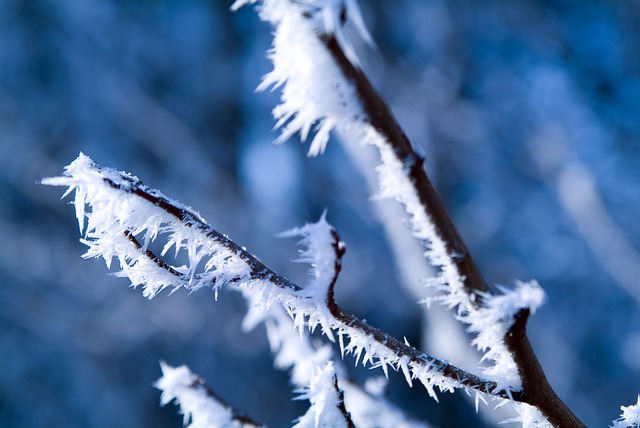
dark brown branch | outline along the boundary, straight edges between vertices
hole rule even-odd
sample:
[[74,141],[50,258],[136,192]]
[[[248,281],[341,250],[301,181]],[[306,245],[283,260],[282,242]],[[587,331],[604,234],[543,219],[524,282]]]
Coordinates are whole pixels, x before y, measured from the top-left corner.
[[[300,287],[292,283],[285,278],[276,274],[256,258],[248,253],[229,238],[207,225],[201,217],[183,207],[177,206],[165,197],[155,190],[148,187],[138,180],[133,180],[127,175],[121,174],[121,178],[128,182],[125,184],[119,184],[108,178],[103,179],[110,187],[134,194],[160,208],[180,221],[186,226],[195,228],[201,231],[213,240],[238,255],[243,261],[249,265],[255,278],[269,280],[279,287],[300,290]],[[102,169],[99,165],[95,165],[97,169]],[[153,260],[157,263],[156,259]]]
[[[364,73],[350,62],[334,36],[322,33],[317,36],[323,42],[347,80],[353,84],[369,122],[387,141],[398,159],[402,163],[426,213],[431,219],[439,236],[445,241],[448,253],[457,267],[469,294],[475,296],[474,303],[477,307],[482,305],[481,293],[492,292],[478,269],[438,194],[433,187],[423,167],[424,159],[416,153],[408,139],[384,101],[375,90]],[[505,341],[516,362],[523,385],[523,393],[514,395],[514,399],[537,407],[556,427],[584,427],[583,423],[577,418],[556,394],[548,382],[526,335],[527,316],[518,315]],[[334,316],[339,317],[338,311]]]
[[342,71],[346,79],[354,85],[369,122],[381,135],[385,136],[397,157],[402,163],[409,179],[415,188],[422,205],[434,224],[436,231],[443,239],[447,246],[447,252],[452,256],[465,285],[471,293],[481,292],[486,293],[491,291],[481,275],[459,233],[423,168],[424,159],[416,153],[407,137],[397,122],[384,101],[374,89],[364,73],[349,61],[333,35],[319,35],[321,39]]
[[152,261],[159,267],[165,270],[171,274],[181,279],[185,279],[187,277],[185,275],[177,271],[171,266],[162,259],[149,250],[144,248],[130,230],[125,230],[124,235],[133,243],[137,250],[141,252],[148,258]]
[[338,404],[338,408],[343,415],[348,428],[355,428],[353,421],[350,414],[346,408],[344,401],[344,394],[343,390],[339,386],[337,377],[334,373],[334,387],[336,391],[338,398],[339,402]]
[[334,250],[336,257],[334,267],[334,275],[330,284],[328,288],[328,293],[327,300],[328,306],[335,305],[335,293],[334,291],[337,280],[342,268],[342,259],[346,251],[346,247],[341,240],[339,235],[336,229],[332,227],[331,229],[331,233],[333,240],[332,246]]

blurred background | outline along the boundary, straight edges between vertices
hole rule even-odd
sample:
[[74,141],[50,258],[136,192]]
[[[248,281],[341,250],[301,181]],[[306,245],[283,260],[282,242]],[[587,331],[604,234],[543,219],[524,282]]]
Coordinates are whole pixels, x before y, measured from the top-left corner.
[[[63,189],[38,186],[41,177],[58,175],[82,150],[98,163],[134,173],[150,186],[198,210],[213,226],[247,248],[277,271],[303,283],[305,267],[288,262],[296,256],[294,242],[273,237],[276,233],[318,219],[325,207],[348,247],[337,302],[371,323],[417,345],[428,342],[419,293],[403,284],[427,271],[416,253],[402,257],[388,231],[402,224],[401,217],[386,214],[392,225],[383,227],[380,205],[370,202],[370,185],[347,146],[331,141],[325,155],[311,160],[296,139],[274,148],[271,113],[279,94],[253,92],[270,65],[266,58],[271,30],[250,7],[231,14],[228,1],[196,0],[0,0],[0,427],[179,427],[182,421],[174,406],[159,408],[159,392],[151,386],[160,375],[158,360],[188,365],[229,401],[270,426],[286,426],[305,411],[306,403],[293,401],[286,374],[275,370],[262,329],[242,333],[243,302],[235,293],[222,293],[217,303],[212,292],[163,294],[150,302],[109,273],[101,260],[85,261],[72,206],[59,199]],[[620,414],[619,406],[635,403],[640,387],[640,5],[636,0],[522,0],[514,3],[497,0],[379,0],[360,3],[378,50],[361,49],[364,68],[391,106],[413,143],[425,150],[427,168],[488,282],[509,285],[519,280],[538,279],[549,300],[530,321],[530,338],[555,390],[588,426],[605,426]],[[458,395],[444,397],[436,406],[420,386],[409,390],[401,376],[390,376],[390,398],[418,417],[441,427],[493,425]]]

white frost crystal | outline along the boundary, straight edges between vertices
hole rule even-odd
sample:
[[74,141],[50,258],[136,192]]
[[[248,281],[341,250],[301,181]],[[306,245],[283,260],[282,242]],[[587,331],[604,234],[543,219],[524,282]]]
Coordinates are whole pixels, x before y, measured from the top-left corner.
[[200,378],[191,372],[187,366],[173,367],[161,361],[161,367],[163,376],[153,385],[162,391],[161,398],[161,405],[163,406],[175,400],[184,415],[184,425],[189,428],[212,428],[216,427],[223,428],[240,427],[241,425],[234,420],[232,409],[208,395],[207,390],[200,385]]

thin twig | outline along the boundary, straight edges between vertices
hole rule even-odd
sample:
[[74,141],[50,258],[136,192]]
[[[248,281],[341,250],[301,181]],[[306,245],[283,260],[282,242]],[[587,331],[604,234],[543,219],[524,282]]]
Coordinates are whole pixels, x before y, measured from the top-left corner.
[[154,253],[148,249],[143,247],[143,246],[133,234],[128,229],[124,231],[124,235],[133,243],[137,250],[143,253],[146,257],[152,261],[159,267],[165,270],[171,274],[181,279],[186,279],[185,275],[179,272]]
[[340,236],[335,228],[332,227],[330,231],[333,239],[332,246],[334,250],[336,256],[334,266],[334,275],[328,288],[328,292],[327,301],[329,306],[335,305],[335,294],[334,290],[337,280],[342,268],[342,259],[346,251],[346,247],[342,241],[341,242]]
[[[162,209],[176,218],[188,227],[193,227],[201,231],[216,242],[237,254],[246,263],[250,266],[254,278],[259,279],[268,280],[281,288],[286,288],[295,291],[301,291],[300,287],[269,269],[255,257],[251,255],[225,235],[220,233],[205,223],[203,219],[195,213],[190,211],[185,208],[177,206],[165,197],[152,189],[144,185],[139,181],[133,181],[127,176],[121,174],[121,178],[127,180],[127,185],[119,184],[108,178],[102,178],[110,187],[134,194]],[[157,264],[159,257],[151,259]]]
[[265,427],[265,425],[257,422],[252,418],[240,411],[218,396],[207,384],[204,378],[198,376],[191,385],[192,388],[201,390],[201,391],[205,392],[208,397],[216,401],[231,411],[233,420],[243,427],[250,428],[258,428]]
[[346,408],[344,400],[344,392],[339,386],[337,377],[334,373],[334,387],[336,391],[339,400],[338,404],[338,408],[343,415],[348,428],[355,428],[353,421],[350,414]]

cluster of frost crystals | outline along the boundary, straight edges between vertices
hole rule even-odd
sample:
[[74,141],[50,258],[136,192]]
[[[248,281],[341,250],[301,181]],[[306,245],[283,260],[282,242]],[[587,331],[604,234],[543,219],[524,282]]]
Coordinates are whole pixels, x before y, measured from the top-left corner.
[[[422,362],[411,361],[408,356],[399,356],[392,350],[372,336],[357,328],[341,323],[332,316],[327,305],[327,294],[329,285],[335,276],[336,252],[334,241],[333,229],[326,221],[323,215],[319,222],[285,232],[284,236],[302,236],[300,243],[305,247],[301,252],[301,261],[309,262],[312,266],[310,285],[296,294],[315,306],[315,312],[312,308],[302,312],[297,308],[288,309],[294,320],[294,324],[302,332],[306,325],[312,332],[316,325],[321,324],[323,331],[331,341],[335,340],[333,331],[336,331],[342,354],[353,354],[356,366],[361,360],[364,366],[369,365],[375,368],[381,368],[387,377],[389,366],[394,370],[401,371],[410,385],[416,379],[423,383],[432,397],[437,400],[436,390],[451,392],[461,385],[457,382]],[[342,246],[339,242],[337,250]]]
[[428,425],[410,418],[401,410],[387,400],[379,391],[373,392],[367,387],[365,391],[358,385],[351,382],[343,366],[334,361],[334,356],[331,346],[312,341],[308,334],[293,334],[295,330],[291,319],[280,305],[274,305],[265,310],[264,306],[257,300],[258,296],[252,292],[244,293],[249,309],[242,326],[247,330],[254,328],[258,323],[264,323],[272,352],[275,356],[275,364],[277,368],[291,371],[291,381],[294,387],[301,389],[311,384],[311,374],[319,367],[324,367],[332,360],[340,388],[344,391],[344,400],[347,408],[355,425],[362,428],[427,428]]
[[622,413],[620,418],[613,422],[612,428],[640,428],[640,396],[639,394],[637,402],[635,405],[625,406],[621,406]]
[[310,401],[311,405],[307,412],[302,416],[294,426],[294,428],[339,428],[348,426],[346,416],[340,409],[341,402],[335,373],[332,362],[328,362],[324,367],[314,367],[311,372],[309,385],[302,390],[298,399],[305,399]]
[[[81,153],[77,159],[67,166],[63,176],[44,179],[42,184],[69,187],[63,197],[75,190],[74,204],[80,231],[85,235],[81,241],[89,247],[83,258],[102,257],[109,268],[114,258],[119,262],[121,269],[118,275],[128,277],[134,287],[142,284],[144,297],[152,298],[163,289],[184,287],[192,290],[211,285],[217,289],[226,283],[249,278],[250,268],[242,259],[208,235],[202,226],[206,226],[204,219],[190,208],[168,198],[158,191],[144,186],[137,177],[95,164],[88,156]],[[164,256],[173,249],[176,256],[182,251],[186,252],[188,264],[180,266],[161,265],[147,254],[148,245],[162,235],[166,237],[166,242],[160,256]],[[184,218],[179,218],[146,198],[165,202],[182,213]],[[142,197],[136,191],[143,192],[148,198]]]
[[[341,17],[345,14],[366,41],[371,40],[365,28],[356,2],[352,0],[309,0],[305,1],[285,0],[263,0],[260,7],[260,18],[275,26],[273,46],[268,55],[273,63],[273,70],[264,77],[257,90],[281,87],[281,103],[273,109],[277,127],[283,130],[276,143],[282,143],[296,133],[300,133],[302,140],[306,140],[315,124],[315,133],[308,154],[313,157],[324,152],[331,131],[336,126],[343,127],[362,117],[362,109],[356,98],[354,89],[345,79],[320,37],[333,34],[351,62],[357,63],[355,52],[342,31]],[[235,9],[249,2],[241,0],[233,4]]]
[[309,298],[326,304],[329,288],[335,277],[336,250],[341,251],[345,245],[341,242],[336,243],[337,248],[334,248],[334,239],[335,230],[326,220],[326,210],[318,222],[309,224],[283,232],[279,236],[284,238],[295,237],[300,237],[299,245],[301,246],[300,257],[294,262],[307,263],[313,267],[310,271],[310,280],[304,288],[304,295]]
[[232,409],[210,396],[205,388],[200,384],[201,380],[198,376],[192,373],[187,366],[173,367],[161,361],[162,377],[153,385],[162,391],[161,398],[161,405],[163,406],[175,400],[184,415],[184,425],[189,428],[208,428],[213,427],[228,428],[242,426],[234,420]]
[[429,428],[428,424],[411,418],[384,397],[375,395],[368,391],[365,391],[355,384],[340,380],[340,386],[344,393],[344,399],[347,410],[351,413],[352,420],[357,428]]
[[488,367],[483,367],[483,374],[497,383],[499,390],[508,391],[521,389],[521,383],[517,367],[509,351],[503,343],[504,338],[512,325],[516,314],[523,309],[529,309],[532,314],[543,304],[546,298],[545,293],[536,281],[524,282],[516,281],[514,288],[509,289],[502,287],[500,295],[483,295],[483,306],[477,309],[457,316],[468,325],[468,331],[475,334],[472,344],[484,353],[483,359],[495,362]]
[[381,162],[377,169],[380,190],[377,197],[381,199],[394,199],[403,205],[408,215],[411,229],[413,236],[427,245],[427,249],[424,255],[429,262],[440,271],[436,280],[445,287],[450,298],[450,307],[459,307],[459,312],[467,311],[472,303],[464,285],[464,281],[453,261],[452,255],[448,253],[446,243],[436,231],[435,226],[421,202],[414,186],[407,174],[405,167],[386,140],[374,128],[370,127],[363,130],[362,142],[375,146],[380,152]]
[[429,395],[438,402],[436,389],[442,392],[452,392],[456,389],[465,387],[458,381],[446,376],[434,365],[426,361],[413,361],[407,355],[401,356],[371,335],[365,333],[358,329],[347,325],[336,325],[342,354],[352,354],[355,359],[356,367],[361,360],[363,366],[369,365],[373,368],[381,368],[387,378],[389,369],[402,372],[408,384],[412,387],[414,378],[424,385]]
[[321,325],[323,333],[333,342],[335,339],[332,332],[335,321],[328,307],[328,298],[329,288],[337,275],[336,271],[337,255],[336,249],[340,250],[344,244],[340,242],[335,243],[335,230],[326,220],[326,211],[317,222],[313,223],[281,233],[279,237],[300,237],[299,245],[301,245],[300,256],[296,261],[311,264],[310,279],[304,288],[296,293],[296,297],[305,303],[306,310],[302,311],[292,308],[288,309],[293,318],[295,327],[302,333],[307,326],[312,332],[317,325]]
[[521,403],[513,403],[513,406],[518,414],[517,417],[503,421],[503,423],[520,423],[523,428],[553,428],[553,426],[541,412],[536,407]]
[[513,317],[520,309],[528,308],[534,311],[544,300],[544,293],[540,286],[534,281],[527,283],[517,282],[515,288],[511,290],[503,289],[504,294],[499,296],[483,295],[484,307],[477,308],[475,302],[476,296],[468,291],[454,261],[454,255],[448,253],[446,243],[437,232],[434,225],[425,208],[420,201],[413,184],[409,179],[404,165],[397,157],[387,141],[372,127],[363,131],[363,141],[378,148],[381,156],[381,163],[377,168],[380,189],[379,198],[394,199],[402,204],[408,214],[411,231],[414,237],[425,243],[427,248],[423,256],[439,271],[436,277],[426,283],[437,292],[437,296],[426,300],[427,303],[435,301],[450,309],[454,309],[458,319],[468,325],[468,330],[476,335],[473,344],[484,353],[482,361],[493,362],[487,367],[482,367],[483,374],[486,378],[496,382],[499,391],[521,390],[521,382],[515,361],[504,343],[504,336],[513,322]]
[[312,341],[308,334],[296,334],[292,320],[280,305],[273,305],[266,309],[258,300],[259,296],[241,287],[249,309],[243,323],[244,330],[250,330],[260,323],[264,323],[272,352],[275,356],[275,366],[282,370],[290,370],[291,385],[301,390],[311,384],[311,374],[320,367],[325,367],[332,360],[339,385],[344,392],[344,402],[355,425],[361,428],[428,428],[425,423],[411,419],[401,410],[387,400],[380,391],[370,391],[374,388],[364,388],[351,382],[343,366],[336,361],[331,346]]

